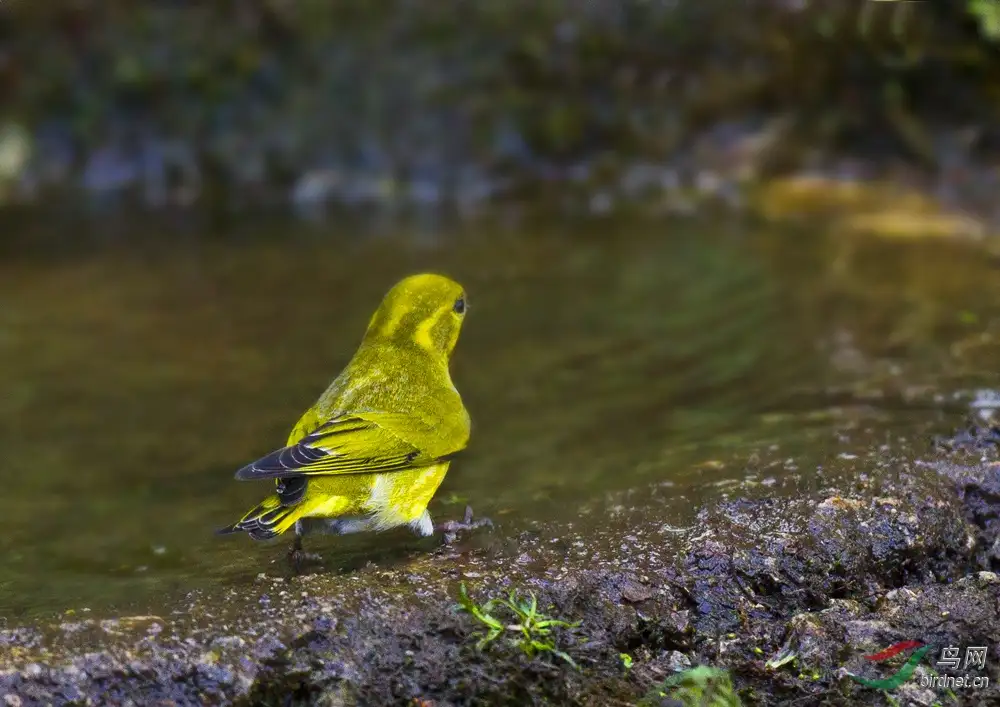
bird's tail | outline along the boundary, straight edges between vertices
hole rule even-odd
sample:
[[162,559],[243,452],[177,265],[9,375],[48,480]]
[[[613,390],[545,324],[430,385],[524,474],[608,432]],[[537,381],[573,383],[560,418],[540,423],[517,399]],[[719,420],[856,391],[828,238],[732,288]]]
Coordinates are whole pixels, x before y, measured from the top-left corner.
[[238,532],[247,532],[250,537],[256,540],[264,540],[273,538],[289,530],[303,514],[306,509],[300,504],[287,506],[282,504],[280,497],[276,494],[267,497],[234,524],[215,531],[220,535]]

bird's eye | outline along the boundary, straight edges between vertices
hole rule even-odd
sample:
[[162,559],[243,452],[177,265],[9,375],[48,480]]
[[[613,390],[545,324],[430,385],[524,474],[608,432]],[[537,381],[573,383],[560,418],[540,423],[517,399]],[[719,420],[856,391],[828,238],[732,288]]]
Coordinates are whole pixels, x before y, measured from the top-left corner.
[[466,302],[464,296],[458,298],[455,302],[453,308],[455,312],[461,315],[465,313],[466,309]]

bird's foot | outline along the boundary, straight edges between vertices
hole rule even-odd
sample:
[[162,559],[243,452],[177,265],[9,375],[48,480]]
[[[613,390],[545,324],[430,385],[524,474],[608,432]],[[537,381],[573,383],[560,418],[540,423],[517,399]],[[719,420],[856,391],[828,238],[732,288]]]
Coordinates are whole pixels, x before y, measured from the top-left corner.
[[300,550],[288,552],[289,562],[295,574],[301,574],[306,567],[311,564],[320,564],[322,561],[322,556],[317,553],[311,553]]
[[309,564],[318,564],[322,562],[322,556],[317,553],[311,553],[307,552],[303,549],[300,536],[296,536],[295,541],[289,550],[288,555],[288,559],[294,574],[301,574],[304,568]]
[[443,532],[445,543],[450,544],[455,542],[460,534],[474,530],[483,527],[493,527],[493,523],[489,518],[483,517],[477,520],[473,520],[473,511],[471,507],[467,505],[463,521],[446,521],[440,524],[439,528]]

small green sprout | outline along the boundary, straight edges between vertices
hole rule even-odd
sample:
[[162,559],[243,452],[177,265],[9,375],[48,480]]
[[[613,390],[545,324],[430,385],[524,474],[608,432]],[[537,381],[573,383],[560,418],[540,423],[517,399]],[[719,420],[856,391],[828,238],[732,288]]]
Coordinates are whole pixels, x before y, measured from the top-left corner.
[[775,670],[789,663],[797,666],[797,654],[794,650],[786,649],[780,652],[765,663],[765,667],[770,670]]
[[622,662],[623,666],[626,671],[630,669],[633,665],[633,658],[627,653],[620,653],[619,656]]
[[[491,599],[479,606],[468,596],[465,584],[460,583],[458,605],[460,609],[469,613],[485,627],[486,632],[477,643],[477,649],[481,650],[505,633],[509,634],[508,638],[530,658],[542,653],[548,653],[561,659],[573,667],[580,668],[566,652],[557,649],[552,632],[554,628],[577,628],[581,622],[572,623],[549,617],[538,610],[537,598],[531,591],[526,598],[519,598],[513,589],[507,598]],[[501,612],[511,617],[513,622],[504,621],[494,615]]]

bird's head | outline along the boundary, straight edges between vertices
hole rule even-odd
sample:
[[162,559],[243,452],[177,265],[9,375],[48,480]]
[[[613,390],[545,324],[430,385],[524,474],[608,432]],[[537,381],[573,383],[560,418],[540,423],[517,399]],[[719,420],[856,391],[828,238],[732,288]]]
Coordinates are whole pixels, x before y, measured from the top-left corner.
[[435,274],[421,274],[408,277],[396,284],[386,295],[370,322],[365,337],[366,342],[381,340],[405,347],[413,345],[433,355],[442,356],[447,360],[455,347],[467,308],[466,294],[461,285],[446,277]]

